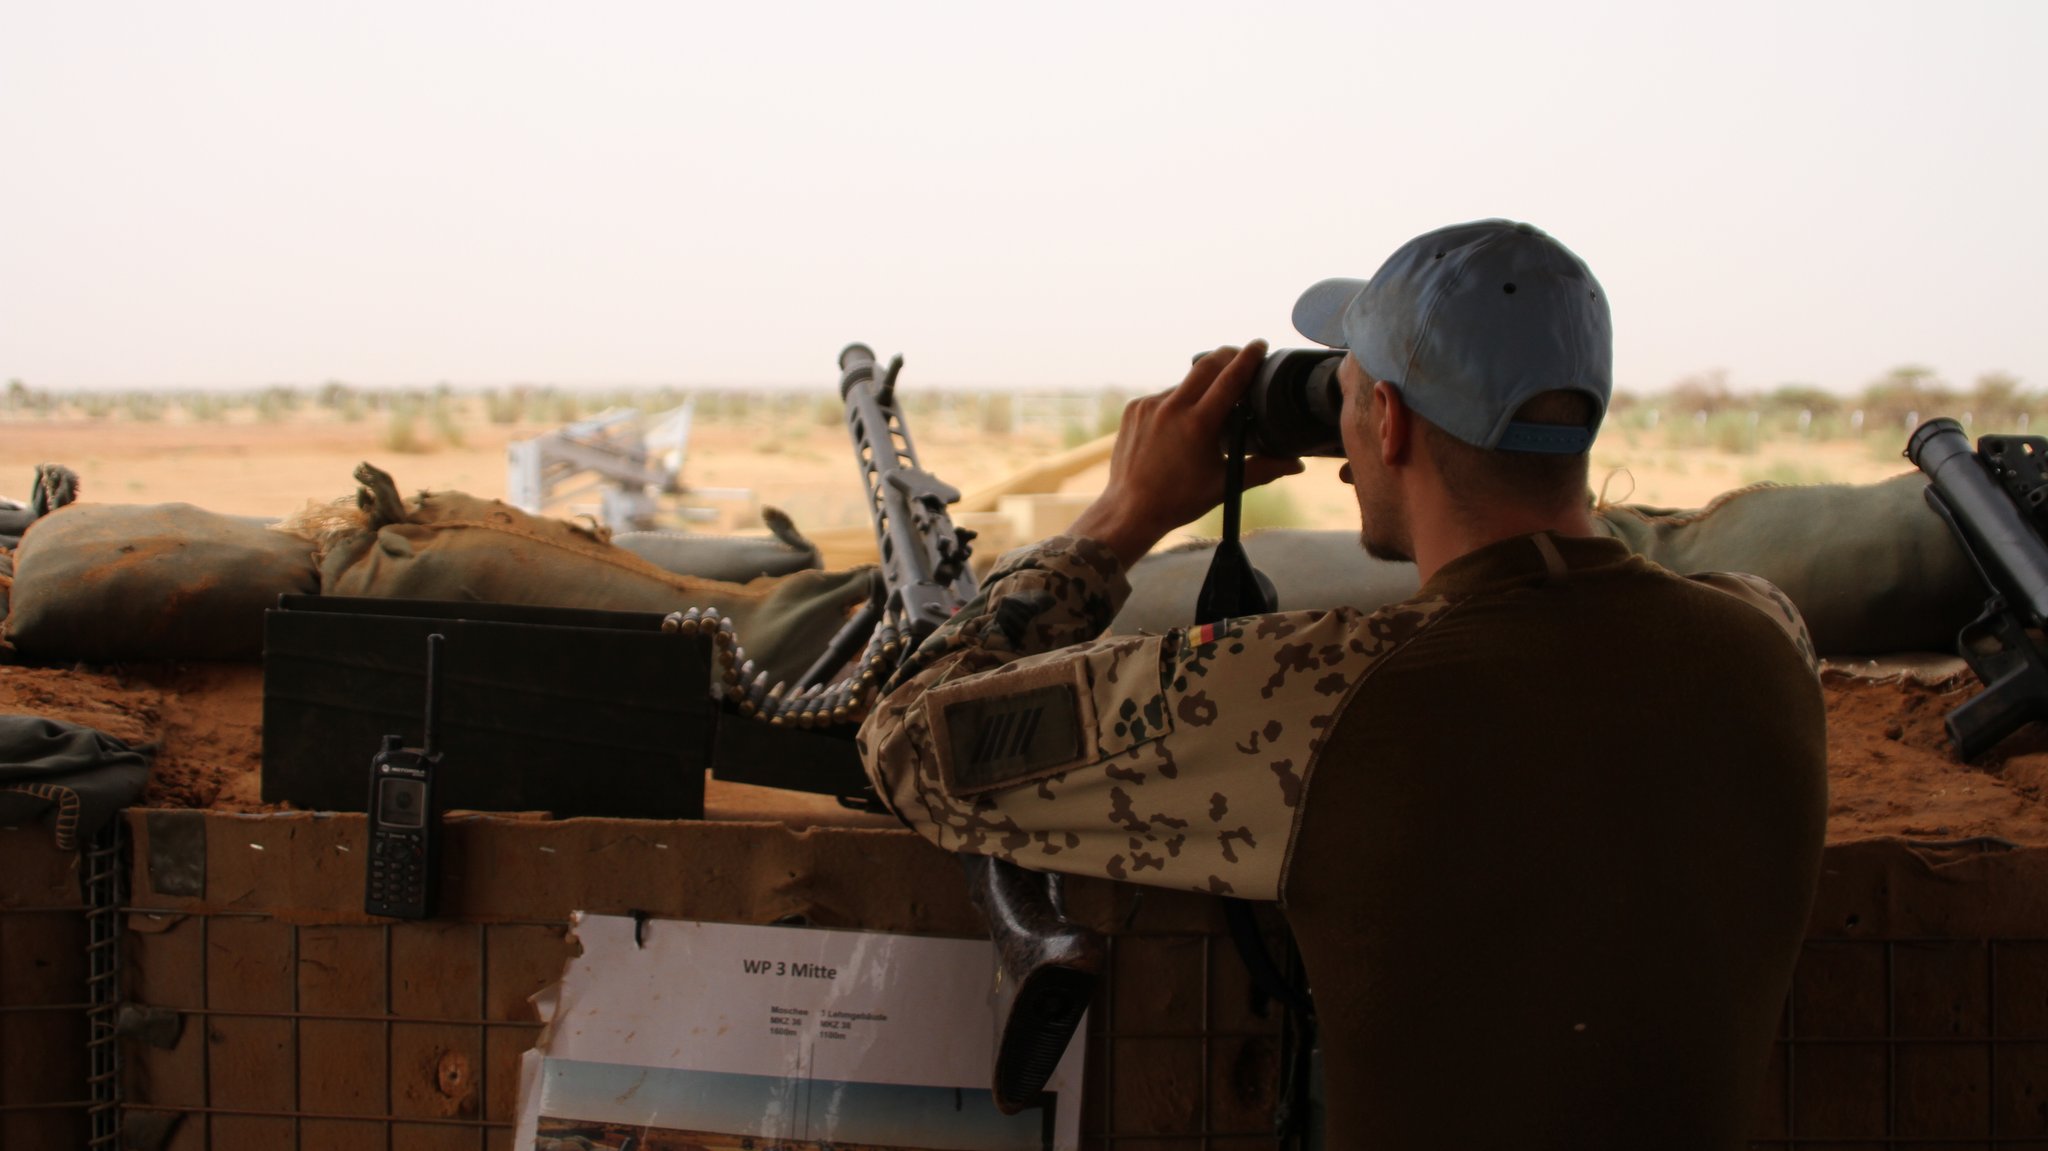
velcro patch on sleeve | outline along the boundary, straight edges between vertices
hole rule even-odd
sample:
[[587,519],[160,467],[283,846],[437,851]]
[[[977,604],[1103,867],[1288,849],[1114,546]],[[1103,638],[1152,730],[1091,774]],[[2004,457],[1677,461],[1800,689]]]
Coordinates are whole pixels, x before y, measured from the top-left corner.
[[1090,759],[1092,706],[1080,684],[1073,660],[1063,660],[976,679],[953,688],[942,687],[927,694],[926,703],[940,774],[948,794],[959,797],[1012,788],[1076,766]]

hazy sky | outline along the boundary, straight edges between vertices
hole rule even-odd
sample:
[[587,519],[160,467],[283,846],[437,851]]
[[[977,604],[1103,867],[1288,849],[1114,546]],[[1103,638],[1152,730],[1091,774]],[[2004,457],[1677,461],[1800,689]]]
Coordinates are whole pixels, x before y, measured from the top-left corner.
[[1740,388],[1804,381],[1847,390],[1910,360],[1961,384],[1996,369],[2048,388],[2048,104],[2038,72],[2048,43],[2048,3],[1188,3],[262,3],[80,4],[0,0],[0,371],[46,387],[364,383],[791,384],[836,379],[836,350],[854,338],[906,356],[911,383],[1165,386],[1195,349],[1257,336],[1298,344],[1286,318],[1299,290],[1325,275],[1368,275],[1401,240],[1445,223],[1500,214],[1539,223],[1586,258],[1607,287],[1617,324],[1617,382],[1646,391],[1718,367]]

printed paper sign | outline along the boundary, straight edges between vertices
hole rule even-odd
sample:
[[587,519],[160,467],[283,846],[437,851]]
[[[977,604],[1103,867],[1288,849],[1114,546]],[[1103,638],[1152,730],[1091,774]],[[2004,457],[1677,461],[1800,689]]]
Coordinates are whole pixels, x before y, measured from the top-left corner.
[[1078,1146],[1082,1043],[1074,1043],[1049,1084],[1046,1106],[1009,1117],[998,1113],[989,1090],[994,1022],[987,995],[994,978],[994,950],[988,942],[818,929],[577,915],[573,934],[583,947],[559,984],[535,998],[550,1026],[523,1065],[518,1148],[632,1151],[932,1148],[936,1151],[1068,1151]]

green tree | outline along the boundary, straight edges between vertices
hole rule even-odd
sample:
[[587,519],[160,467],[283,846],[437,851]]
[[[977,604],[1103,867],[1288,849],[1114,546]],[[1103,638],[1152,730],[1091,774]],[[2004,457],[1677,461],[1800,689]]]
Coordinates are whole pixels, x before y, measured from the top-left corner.
[[1674,384],[1667,394],[1667,403],[1677,412],[1687,415],[1702,411],[1710,414],[1732,405],[1734,398],[1724,369],[1713,369],[1686,377]]
[[1774,389],[1765,399],[1764,407],[1771,412],[1796,414],[1803,411],[1810,412],[1816,417],[1838,411],[1842,405],[1842,398],[1813,385],[1803,384],[1786,384]]
[[1916,418],[1923,420],[1954,404],[1955,393],[1936,374],[1932,368],[1916,364],[1905,364],[1894,368],[1886,375],[1866,387],[1861,398],[1861,406],[1865,413],[1865,428],[1887,430]]
[[2031,408],[2031,399],[2022,389],[2018,378],[2006,372],[1994,371],[1979,376],[1964,401],[1978,426],[1987,428],[2004,426],[2014,423],[2020,413]]

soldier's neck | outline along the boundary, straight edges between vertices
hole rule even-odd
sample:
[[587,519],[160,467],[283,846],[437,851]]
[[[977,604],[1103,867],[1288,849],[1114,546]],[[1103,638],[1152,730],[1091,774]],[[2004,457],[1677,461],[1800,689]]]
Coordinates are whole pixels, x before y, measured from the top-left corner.
[[1460,557],[1506,539],[1547,531],[1570,537],[1590,537],[1598,534],[1588,507],[1578,506],[1560,511],[1501,505],[1477,513],[1455,508],[1439,495],[1435,498],[1420,497],[1409,520],[1410,538],[1420,583],[1428,583],[1443,566]]

